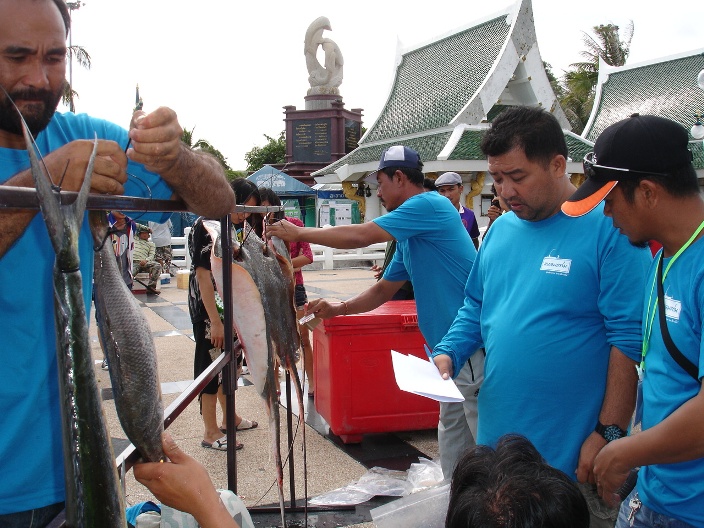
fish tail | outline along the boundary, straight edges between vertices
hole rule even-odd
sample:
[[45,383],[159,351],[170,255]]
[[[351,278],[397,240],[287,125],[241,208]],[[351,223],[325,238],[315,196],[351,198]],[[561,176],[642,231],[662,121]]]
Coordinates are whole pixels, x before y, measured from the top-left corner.
[[[304,506],[304,525],[307,526],[308,510],[307,511],[308,501],[308,486],[307,463],[306,426],[305,428],[305,413],[303,393],[303,386],[296,367],[291,361],[287,360],[287,368],[291,377],[294,381],[294,385],[298,403],[299,409],[298,417],[299,425],[302,431],[303,463],[303,473],[304,495],[305,499]],[[305,363],[305,354],[303,351],[303,360]]]
[[283,528],[286,526],[285,515],[285,506],[283,486],[283,469],[280,444],[280,418],[278,397],[276,392],[276,375],[271,368],[271,374],[267,380],[268,390],[266,401],[269,413],[269,421],[270,435],[272,443],[272,449],[275,461],[277,487],[279,499],[282,524]]
[[52,245],[57,255],[57,263],[62,270],[78,268],[78,262],[74,262],[72,248],[77,248],[79,232],[86,206],[95,159],[97,152],[97,139],[94,140],[93,148],[82,184],[76,200],[71,205],[61,205],[61,200],[44,165],[40,161],[37,153],[36,146],[26,125],[23,120],[23,132],[30,161],[31,170],[40,204],[40,208],[46,224]]

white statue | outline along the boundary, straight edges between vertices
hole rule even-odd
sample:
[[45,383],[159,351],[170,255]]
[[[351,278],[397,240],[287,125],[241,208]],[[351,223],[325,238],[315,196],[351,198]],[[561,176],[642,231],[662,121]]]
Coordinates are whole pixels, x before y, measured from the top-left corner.
[[[322,94],[339,95],[339,87],[342,82],[344,61],[340,50],[335,42],[322,36],[324,30],[332,31],[328,17],[319,17],[311,24],[306,32],[304,44],[304,52],[309,75],[310,88],[307,95]],[[321,45],[325,55],[324,66],[317,60],[317,47]]]

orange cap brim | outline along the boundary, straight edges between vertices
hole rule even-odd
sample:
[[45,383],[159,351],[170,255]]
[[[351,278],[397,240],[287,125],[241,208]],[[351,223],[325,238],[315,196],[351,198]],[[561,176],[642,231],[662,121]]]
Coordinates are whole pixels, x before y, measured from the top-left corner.
[[611,191],[617,184],[618,181],[609,181],[595,192],[585,198],[575,201],[567,201],[562,204],[561,209],[567,215],[573,217],[578,217],[586,214],[593,210]]

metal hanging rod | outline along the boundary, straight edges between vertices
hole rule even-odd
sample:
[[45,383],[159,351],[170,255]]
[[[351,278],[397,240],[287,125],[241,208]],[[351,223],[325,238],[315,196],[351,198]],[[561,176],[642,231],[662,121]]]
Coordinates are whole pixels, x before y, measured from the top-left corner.
[[[183,200],[163,200],[117,195],[89,194],[86,209],[91,210],[110,210],[150,212],[163,212],[167,211],[180,212],[188,212],[188,208]],[[34,188],[4,186],[0,186],[0,209],[39,209],[39,202]],[[265,213],[283,211],[285,206],[255,206],[235,205],[233,212]],[[60,191],[61,205],[72,204],[79,193],[68,191]]]

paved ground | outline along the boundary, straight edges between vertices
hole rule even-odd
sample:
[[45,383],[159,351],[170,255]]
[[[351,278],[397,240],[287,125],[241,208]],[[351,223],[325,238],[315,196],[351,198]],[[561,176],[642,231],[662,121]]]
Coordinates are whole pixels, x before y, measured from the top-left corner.
[[[330,432],[326,422],[317,412],[311,399],[305,397],[306,438],[308,478],[308,496],[312,497],[357,481],[371,466],[405,470],[421,456],[432,459],[438,458],[436,430],[413,431],[394,434],[365,434],[361,443],[345,445],[338,437]],[[239,433],[236,438],[246,445],[237,455],[237,491],[253,514],[253,519],[258,526],[279,526],[278,514],[265,512],[267,506],[275,510],[278,505],[268,420],[264,405],[245,374],[240,380],[236,396],[236,407],[239,414],[260,424],[257,429]],[[164,285],[160,296],[137,294],[151,327],[156,345],[165,406],[172,402],[193,380],[193,353],[192,328],[188,315],[187,290],[177,288],[176,280],[172,279],[170,284]],[[202,423],[196,399],[168,429],[181,448],[205,465],[217,487],[227,488],[226,453],[200,447],[202,436]],[[368,268],[344,268],[337,270],[303,271],[309,298],[323,297],[335,300],[346,300],[371,285],[374,280]],[[309,514],[309,526],[342,526],[373,527],[368,510],[389,500],[377,499],[354,508]],[[95,332],[95,325],[91,325],[91,335],[99,385],[103,389],[104,407],[117,453],[125,446],[124,434],[116,418],[108,373],[100,369],[101,353]],[[299,507],[303,505],[303,476],[302,431],[296,434],[294,451],[295,489]],[[126,482],[126,498],[129,505],[146,500],[154,500],[149,491],[134,480],[130,472]],[[281,407],[282,437],[285,438],[285,408]],[[295,424],[298,406],[295,402],[292,406]],[[285,469],[286,499],[290,497]],[[295,515],[288,516],[295,519],[302,518]],[[360,383],[360,392],[366,388]]]

